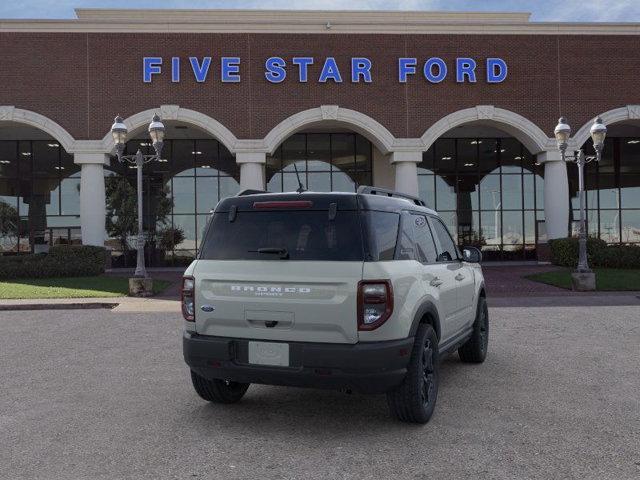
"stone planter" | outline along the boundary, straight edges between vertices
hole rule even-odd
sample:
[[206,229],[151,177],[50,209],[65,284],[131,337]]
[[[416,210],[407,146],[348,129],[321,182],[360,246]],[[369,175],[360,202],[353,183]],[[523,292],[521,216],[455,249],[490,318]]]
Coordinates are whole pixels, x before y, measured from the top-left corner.
[[153,296],[153,279],[149,277],[144,278],[138,277],[129,278],[129,296],[138,297],[148,297]]

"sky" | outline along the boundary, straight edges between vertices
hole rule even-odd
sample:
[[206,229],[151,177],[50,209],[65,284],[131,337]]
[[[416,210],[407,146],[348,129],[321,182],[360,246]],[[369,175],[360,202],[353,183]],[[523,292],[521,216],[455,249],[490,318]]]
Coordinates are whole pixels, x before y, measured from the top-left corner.
[[94,0],[0,0],[0,18],[75,18],[74,8],[222,8],[289,9],[404,10],[469,11],[512,11],[532,13],[531,21],[592,22],[640,22],[640,0],[397,0],[226,0],[130,0],[124,1]]

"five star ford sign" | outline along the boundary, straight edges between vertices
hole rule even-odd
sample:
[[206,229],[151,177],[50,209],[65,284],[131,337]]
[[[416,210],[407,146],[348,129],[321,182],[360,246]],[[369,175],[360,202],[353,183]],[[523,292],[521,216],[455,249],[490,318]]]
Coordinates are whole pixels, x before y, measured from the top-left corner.
[[[270,83],[282,83],[290,73],[301,83],[308,82],[314,67],[317,66],[313,79],[321,83],[331,82],[342,83],[345,77],[353,83],[370,83],[374,81],[375,68],[371,60],[365,57],[351,57],[348,72],[341,71],[335,57],[328,57],[317,63],[315,57],[293,57],[288,61],[280,56],[271,56],[264,63],[264,76]],[[397,77],[399,83],[406,83],[411,76],[421,75],[430,83],[439,83],[446,79],[451,69],[458,83],[477,83],[476,72],[478,61],[468,57],[459,57],[451,67],[442,58],[432,57],[423,62],[414,57],[400,57],[397,62]],[[210,75],[212,57],[188,57],[188,61],[180,57],[173,57],[167,62],[172,82],[179,83],[185,70],[201,84],[214,75]],[[218,80],[223,83],[237,83],[241,81],[241,57],[220,57],[220,70]],[[486,74],[485,79],[486,83],[501,83],[507,78],[508,70],[507,64],[502,58],[485,58]],[[164,57],[143,57],[143,82],[150,83],[155,75],[163,75]]]

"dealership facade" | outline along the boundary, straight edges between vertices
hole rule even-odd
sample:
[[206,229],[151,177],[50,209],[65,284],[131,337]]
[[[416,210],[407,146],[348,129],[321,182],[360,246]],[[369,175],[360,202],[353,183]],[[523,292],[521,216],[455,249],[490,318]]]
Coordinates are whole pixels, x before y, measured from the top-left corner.
[[364,184],[394,189],[419,196],[440,213],[460,243],[479,245],[490,259],[534,259],[546,240],[574,234],[579,213],[576,166],[563,163],[552,133],[559,116],[566,116],[574,131],[569,148],[593,152],[588,129],[598,115],[609,129],[601,163],[586,167],[588,232],[611,243],[640,243],[640,52],[640,24],[530,23],[528,14],[496,13],[95,10],[77,10],[76,20],[0,20],[0,254],[39,251],[60,243],[107,245],[124,266],[128,239],[126,216],[135,215],[135,169],[117,162],[110,126],[118,113],[129,129],[128,154],[152,149],[145,129],[156,112],[167,127],[162,160],[144,165],[144,220],[155,248],[165,250],[151,262],[186,261],[196,254],[208,214],[218,201],[245,188],[286,192],[297,189],[296,167],[307,189],[351,191]]

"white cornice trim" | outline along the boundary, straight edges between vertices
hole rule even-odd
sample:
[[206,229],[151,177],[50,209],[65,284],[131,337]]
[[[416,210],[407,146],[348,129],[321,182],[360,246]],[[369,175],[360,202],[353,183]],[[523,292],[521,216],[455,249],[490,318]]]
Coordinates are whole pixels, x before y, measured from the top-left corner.
[[51,20],[0,20],[0,32],[85,32],[108,33],[127,32],[142,33],[306,33],[345,34],[349,33],[370,34],[488,34],[571,35],[640,35],[640,23],[573,23],[529,22],[529,13],[474,12],[372,11],[238,10],[181,10],[157,9],[153,10],[89,9],[76,9],[77,19]]
[[529,21],[531,13],[525,12],[420,11],[392,10],[296,10],[238,9],[120,9],[76,8],[75,12],[78,20],[99,21],[120,21],[124,20],[166,22],[167,16],[176,21],[223,23],[227,22],[260,23],[279,21],[314,22],[328,18],[352,23],[386,23],[390,22],[437,23],[447,22],[464,23],[525,23]]

